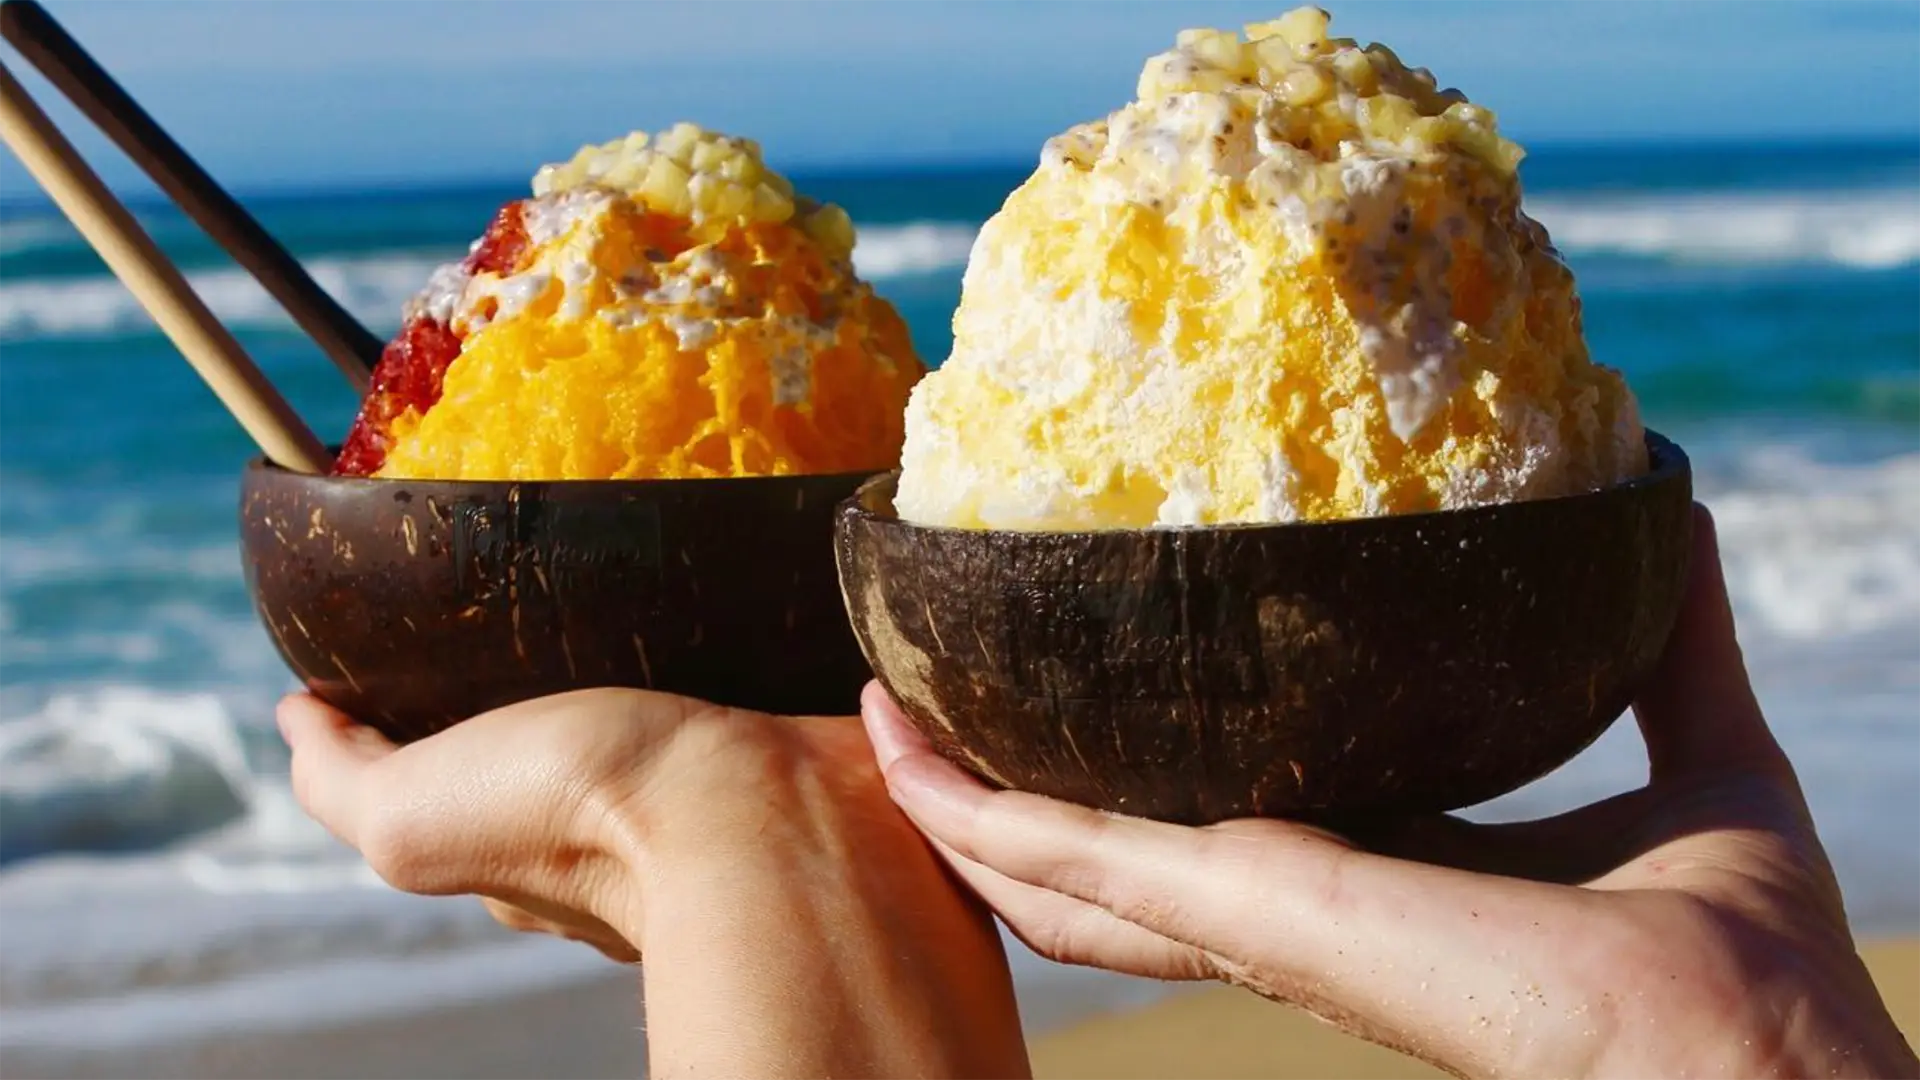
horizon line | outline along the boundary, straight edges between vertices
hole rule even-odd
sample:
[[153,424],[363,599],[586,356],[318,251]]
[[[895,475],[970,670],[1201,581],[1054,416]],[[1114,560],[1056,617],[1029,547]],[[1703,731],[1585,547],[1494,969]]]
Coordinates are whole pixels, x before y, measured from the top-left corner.
[[[1526,147],[1529,158],[1543,152],[1551,155],[1666,148],[1689,150],[1808,150],[1832,148],[1909,151],[1920,157],[1920,132],[1899,133],[1789,134],[1776,136],[1675,134],[1631,137],[1579,137],[1532,140]],[[345,179],[308,184],[271,181],[227,187],[236,198],[269,201],[297,201],[334,196],[389,197],[457,193],[480,193],[527,185],[526,176],[474,175],[359,181]],[[792,180],[872,180],[932,174],[949,175],[1031,171],[1038,157],[1006,156],[869,158],[814,162],[782,172]],[[170,208],[174,204],[142,174],[138,188],[128,192],[126,185],[108,185],[132,209]],[[36,184],[26,196],[0,195],[0,213],[26,209],[51,209],[51,199]]]

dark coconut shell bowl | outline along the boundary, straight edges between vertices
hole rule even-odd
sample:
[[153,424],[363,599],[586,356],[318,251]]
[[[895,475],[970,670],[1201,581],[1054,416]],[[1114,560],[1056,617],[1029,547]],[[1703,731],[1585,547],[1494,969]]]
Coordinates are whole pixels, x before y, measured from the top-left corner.
[[1465,807],[1509,792],[1561,766],[1593,741],[1622,713],[1662,652],[1682,599],[1691,532],[1691,472],[1680,448],[1650,431],[1651,471],[1640,479],[1588,494],[1462,510],[1322,523],[1069,533],[983,531],[919,526],[899,520],[891,504],[897,473],[873,478],[840,511],[835,543],[845,600],[870,665],[912,722],[945,755],[991,783],[1117,812],[1194,825],[1250,815],[1356,821]]
[[243,475],[240,517],[246,576],[259,615],[283,658],[313,693],[399,741],[410,741],[497,706],[566,690],[604,686],[648,688],[785,714],[851,713],[870,673],[846,620],[831,555],[834,512],[871,474],[695,480],[507,482],[423,481],[301,475],[255,460]]

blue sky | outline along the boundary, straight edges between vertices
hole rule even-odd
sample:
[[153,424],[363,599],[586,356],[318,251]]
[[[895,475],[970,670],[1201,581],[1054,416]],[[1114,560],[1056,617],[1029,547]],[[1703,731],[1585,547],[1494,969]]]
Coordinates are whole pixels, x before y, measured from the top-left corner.
[[[1281,13],[1291,2],[985,2],[589,3],[524,0],[281,0],[50,0],[48,7],[220,179],[242,189],[526,177],[538,163],[638,127],[656,129],[682,118],[757,138],[785,168],[964,160],[1027,161],[1050,132],[1106,112],[1129,95],[1142,60],[1190,25],[1233,26]],[[1498,111],[1509,133],[1531,142],[1718,136],[1753,138],[1838,134],[1920,138],[1920,4],[1909,2],[1908,1],[1331,3],[1335,33],[1382,42]],[[7,49],[6,60],[112,183],[126,187],[137,175]],[[0,153],[0,196],[21,196],[29,183],[11,155]]]

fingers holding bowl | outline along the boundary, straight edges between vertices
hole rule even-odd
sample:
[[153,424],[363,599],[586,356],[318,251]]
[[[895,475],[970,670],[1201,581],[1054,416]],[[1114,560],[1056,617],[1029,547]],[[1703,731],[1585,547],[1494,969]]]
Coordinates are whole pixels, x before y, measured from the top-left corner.
[[[1158,966],[1160,978],[1215,976],[1335,1019],[1342,1027],[1433,1060],[1471,1061],[1471,1040],[1410,1046],[1397,1032],[1473,1031],[1486,1002],[1553,985],[1554,940],[1567,934],[1570,905],[1554,887],[1403,861],[1367,852],[1315,827],[1277,820],[1238,820],[1205,827],[1179,826],[1105,813],[1020,792],[994,791],[940,757],[918,736],[884,692],[869,688],[862,713],[893,797],[970,885],[980,891],[1024,940],[1062,959],[1120,970]],[[1429,977],[1434,970],[1474,971],[1480,985],[1439,984]],[[1491,967],[1479,962],[1496,950],[1514,959],[1510,965]]]
[[625,833],[614,835],[601,814],[617,795],[605,791],[605,769],[643,776],[663,737],[686,721],[686,702],[658,694],[631,701],[625,692],[582,692],[499,709],[402,747],[308,694],[289,697],[279,707],[280,726],[292,751],[291,774],[296,797],[308,813],[360,854],[380,877],[401,891],[425,895],[478,894],[521,910],[502,919],[507,925],[587,940],[612,956],[631,951],[604,916],[632,912]]
[[[519,887],[527,851],[513,852],[534,842],[526,828],[543,826],[522,785],[490,783],[460,734],[453,731],[400,748],[382,734],[308,694],[287,697],[276,714],[291,751],[291,783],[297,800],[307,812],[343,842],[359,851],[372,869],[397,890],[426,895],[496,892]],[[512,819],[530,811],[535,813],[517,822]]]

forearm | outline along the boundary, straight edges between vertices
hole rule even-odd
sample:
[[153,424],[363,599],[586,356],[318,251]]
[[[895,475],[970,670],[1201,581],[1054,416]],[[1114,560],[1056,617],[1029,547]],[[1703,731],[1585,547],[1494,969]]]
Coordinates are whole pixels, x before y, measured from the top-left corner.
[[1025,1076],[1028,1068],[1003,950],[989,918],[959,896],[915,835],[903,838],[904,821],[848,823],[844,832],[776,826],[741,848],[706,842],[673,859],[653,859],[641,938],[652,1074],[661,1077],[844,1077]]

